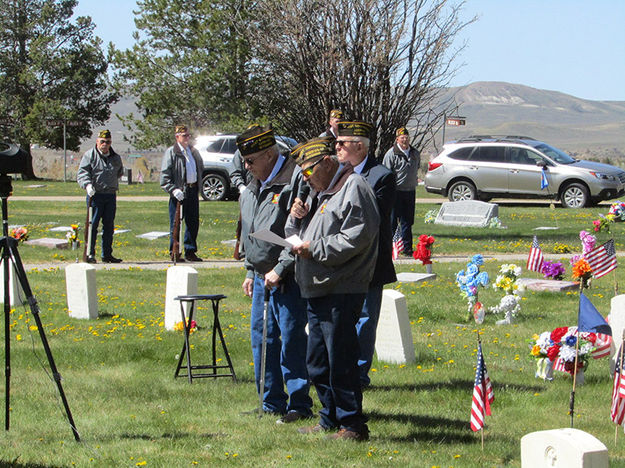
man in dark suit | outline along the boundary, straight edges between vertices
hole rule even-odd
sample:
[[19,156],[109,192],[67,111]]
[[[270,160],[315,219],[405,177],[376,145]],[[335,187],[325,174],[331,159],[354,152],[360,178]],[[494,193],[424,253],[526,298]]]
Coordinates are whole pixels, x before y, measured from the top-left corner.
[[[383,285],[397,281],[392,258],[392,235],[390,223],[381,221],[379,229],[378,257],[375,266],[374,274],[356,327],[360,347],[359,366],[361,386],[365,387],[369,385],[370,379],[368,375],[371,365],[375,348],[376,330],[380,312]],[[378,163],[373,156],[368,156],[370,139],[359,135],[353,128],[362,128],[364,122],[339,121],[336,148],[339,162],[352,164],[355,172],[363,176],[372,188],[375,195],[381,220],[388,220],[395,202],[396,184],[394,173],[384,166]]]

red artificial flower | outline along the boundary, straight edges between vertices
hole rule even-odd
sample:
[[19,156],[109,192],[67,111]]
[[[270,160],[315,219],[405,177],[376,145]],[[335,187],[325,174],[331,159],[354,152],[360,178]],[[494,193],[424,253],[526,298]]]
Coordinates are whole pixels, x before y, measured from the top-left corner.
[[595,344],[597,337],[595,333],[589,332],[591,333],[584,333],[584,339],[592,343],[593,344]]
[[555,329],[554,329],[551,334],[550,336],[551,340],[555,343],[560,343],[562,337],[567,333],[568,333],[568,327],[559,327]]
[[560,347],[559,345],[552,345],[547,351],[547,356],[550,360],[555,362],[557,358],[559,353]]
[[432,251],[429,247],[433,244],[435,240],[433,236],[421,235],[419,237],[419,241],[413,254],[413,258],[421,261],[424,265],[432,263],[431,258]]

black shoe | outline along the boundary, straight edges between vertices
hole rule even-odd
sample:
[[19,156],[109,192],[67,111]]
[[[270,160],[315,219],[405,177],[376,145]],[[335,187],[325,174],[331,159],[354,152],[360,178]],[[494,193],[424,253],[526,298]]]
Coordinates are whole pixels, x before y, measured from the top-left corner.
[[112,256],[107,256],[102,258],[102,262],[105,263],[121,263],[122,261],[122,259],[117,258],[111,255]]
[[294,422],[312,418],[312,414],[307,416],[302,414],[296,411],[289,411],[287,414],[280,418],[275,422],[278,424],[287,424],[292,423]]
[[87,255],[86,262],[92,264],[98,263],[93,255],[89,255],[88,257]]
[[187,261],[194,262],[201,262],[203,261],[201,258],[197,256],[195,252],[189,252],[185,253],[185,258]]

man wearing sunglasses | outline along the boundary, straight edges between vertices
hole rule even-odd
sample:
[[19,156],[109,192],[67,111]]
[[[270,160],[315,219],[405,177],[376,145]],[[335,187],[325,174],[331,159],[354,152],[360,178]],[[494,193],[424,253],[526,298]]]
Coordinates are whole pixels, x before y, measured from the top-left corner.
[[[199,185],[202,179],[203,169],[203,162],[199,153],[190,143],[191,136],[186,125],[178,125],[175,129],[175,135],[176,143],[165,151],[162,161],[160,183],[161,187],[170,195],[169,204],[170,232],[170,244],[169,249],[172,260],[181,261],[202,262],[201,258],[197,256],[197,237],[199,229]],[[184,247],[185,252],[184,259],[179,258],[179,252],[173,252],[173,233],[177,202],[181,202],[182,216],[185,222]]]
[[[365,178],[374,192],[381,220],[379,234],[378,255],[372,279],[356,326],[360,348],[359,367],[361,384],[364,388],[370,384],[369,374],[375,349],[376,333],[379,318],[384,284],[396,282],[396,276],[392,258],[392,233],[389,221],[395,200],[396,190],[395,175],[383,165],[378,163],[373,156],[368,156],[372,126],[364,122],[338,121],[338,135],[336,143],[337,154],[339,162],[351,164],[355,171]],[[362,127],[366,131],[359,131]]]
[[281,415],[278,423],[290,423],[312,416],[312,400],[309,395],[308,375],[306,369],[306,308],[294,276],[294,257],[282,247],[250,236],[255,233],[268,230],[282,237],[292,197],[290,182],[296,165],[294,161],[280,154],[272,129],[254,124],[236,138],[245,168],[254,176],[239,197],[241,216],[241,239],[247,273],[242,286],[244,293],[252,298],[251,319],[251,341],[257,390],[260,386],[263,332],[264,292],[269,289],[263,404],[263,412]]
[[103,130],[99,132],[95,147],[85,153],[81,160],[77,175],[77,181],[81,188],[86,189],[88,202],[93,208],[91,222],[91,233],[87,259],[87,263],[96,263],[95,254],[96,236],[99,223],[102,219],[102,262],[107,263],[119,263],[123,260],[112,256],[112,245],[114,229],[114,220],[116,212],[116,193],[118,189],[118,182],[123,172],[123,165],[120,157],[111,147],[112,140],[110,130]]
[[[378,235],[380,219],[373,191],[365,179],[354,173],[352,165],[339,163],[334,153],[334,139],[329,137],[312,139],[298,149],[294,156],[301,167],[303,178],[316,193],[308,206],[298,199],[294,203],[285,231],[288,236],[297,232],[304,243],[293,248],[296,258],[295,273],[302,295],[306,299],[309,327],[307,359],[308,373],[323,406],[318,424],[298,429],[302,433],[314,433],[326,431],[335,431],[329,438],[335,439],[368,440],[369,432],[362,409],[362,392],[359,379],[356,323],[372,278],[378,250]],[[368,130],[359,124],[354,132],[360,134]]]

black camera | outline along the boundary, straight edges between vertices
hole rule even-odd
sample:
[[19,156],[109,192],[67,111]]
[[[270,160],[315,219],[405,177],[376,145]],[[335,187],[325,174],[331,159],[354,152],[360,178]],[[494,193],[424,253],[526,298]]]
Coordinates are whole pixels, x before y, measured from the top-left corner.
[[4,142],[0,142],[0,174],[23,174],[26,170],[27,152],[22,149],[18,146],[14,144]]

